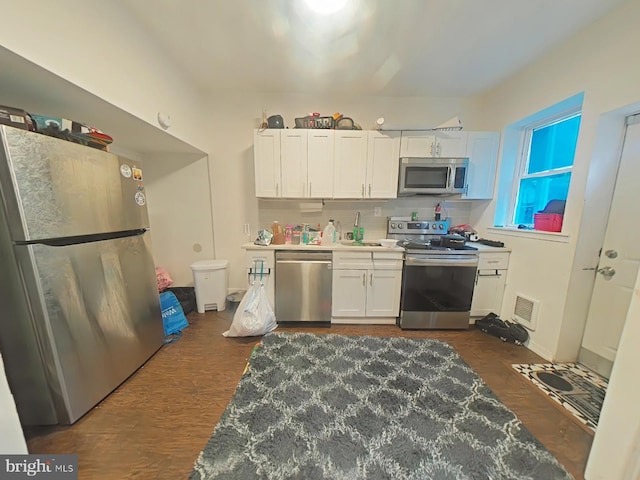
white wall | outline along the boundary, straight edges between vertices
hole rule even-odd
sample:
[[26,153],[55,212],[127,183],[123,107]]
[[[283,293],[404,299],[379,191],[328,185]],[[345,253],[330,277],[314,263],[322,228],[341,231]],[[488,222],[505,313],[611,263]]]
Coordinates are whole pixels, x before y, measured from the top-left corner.
[[145,169],[145,183],[147,192],[153,254],[156,265],[165,267],[169,272],[174,282],[174,286],[189,286],[194,284],[190,265],[196,261],[214,258],[213,231],[209,185],[208,158],[182,158],[166,154],[144,159]]
[[158,128],[157,115],[160,111],[171,114],[172,122],[169,133],[195,146],[206,145],[207,131],[200,127],[204,115],[201,98],[182,74],[155,45],[153,41],[134,21],[132,16],[117,2],[101,2],[97,0],[52,2],[41,0],[26,2],[19,0],[7,0],[2,2],[3,27],[0,31],[0,45],[31,61]]
[[[275,212],[269,211],[260,217],[260,203],[255,197],[253,154],[253,130],[259,125],[262,107],[267,110],[267,115],[282,114],[287,127],[294,127],[294,119],[315,111],[327,116],[338,111],[351,118],[365,129],[373,128],[377,117],[384,116],[386,128],[398,127],[428,128],[433,127],[458,114],[467,130],[483,130],[479,103],[473,100],[457,98],[409,98],[363,97],[330,98],[296,95],[248,95],[211,96],[207,107],[211,114],[205,130],[209,133],[210,171],[213,213],[215,229],[215,257],[230,260],[230,289],[245,288],[244,254],[239,245],[254,240],[257,227],[266,228],[276,219],[282,222],[298,221],[287,214],[287,207],[280,202]],[[330,205],[317,221],[321,223],[337,212],[338,218],[346,224],[351,216],[338,206],[332,214]],[[354,215],[356,210],[370,211],[380,202],[361,201],[351,202]],[[298,202],[290,201],[291,215],[297,215]],[[251,237],[245,236],[243,226],[247,222],[251,227]],[[380,224],[376,223],[375,231],[380,232]],[[269,210],[270,206],[263,202],[263,208]],[[270,218],[275,214],[280,216],[276,218]],[[416,209],[421,210],[419,203]]]
[[[582,267],[593,266],[593,252],[578,248],[580,240],[579,234],[583,212],[586,218],[591,212],[583,209],[589,202],[589,195],[595,195],[598,186],[586,189],[589,168],[599,162],[595,142],[602,114],[640,100],[640,64],[634,60],[637,56],[636,47],[640,42],[640,2],[629,1],[587,28],[488,94],[483,98],[485,109],[483,113],[487,129],[503,130],[506,126],[580,92],[585,92],[580,135],[578,141],[571,186],[564,219],[563,232],[570,236],[567,244],[518,236],[502,237],[513,250],[510,261],[509,283],[506,289],[502,312],[512,311],[516,292],[540,300],[538,328],[531,336],[532,348],[548,359],[575,360],[571,352],[577,353],[584,326],[584,306],[588,301],[594,272],[582,271]],[[496,234],[488,235],[486,229],[493,225],[495,205],[493,201],[486,205],[476,205],[472,212],[472,221],[490,238],[497,238]],[[603,229],[604,225],[595,228]]]

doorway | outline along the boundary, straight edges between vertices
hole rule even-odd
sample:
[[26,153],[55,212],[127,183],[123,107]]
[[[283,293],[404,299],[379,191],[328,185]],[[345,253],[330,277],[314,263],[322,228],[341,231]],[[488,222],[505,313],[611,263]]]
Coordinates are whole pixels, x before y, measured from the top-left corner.
[[640,264],[640,244],[637,239],[640,235],[640,225],[637,221],[637,180],[640,176],[640,114],[627,117],[625,137],[619,159],[618,170],[605,234],[597,266],[593,268],[596,276],[578,360],[582,364],[603,376],[609,378],[628,311],[635,282]]

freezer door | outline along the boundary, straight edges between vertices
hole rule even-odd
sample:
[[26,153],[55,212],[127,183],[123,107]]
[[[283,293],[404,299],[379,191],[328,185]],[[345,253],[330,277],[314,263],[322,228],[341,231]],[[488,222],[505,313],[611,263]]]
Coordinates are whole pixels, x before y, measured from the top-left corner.
[[2,145],[0,149],[0,185],[13,241],[29,241],[131,230],[149,227],[142,164],[97,149],[6,126],[0,126]]
[[18,262],[25,279],[34,324],[47,377],[60,423],[73,423],[117,387],[163,345],[164,335],[154,265],[150,249],[149,232],[136,236],[72,245],[56,247],[39,244],[16,246]]

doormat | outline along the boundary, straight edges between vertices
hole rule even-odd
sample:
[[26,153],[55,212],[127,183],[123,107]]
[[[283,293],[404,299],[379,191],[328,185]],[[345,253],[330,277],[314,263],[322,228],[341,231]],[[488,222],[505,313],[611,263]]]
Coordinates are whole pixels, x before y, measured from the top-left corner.
[[512,364],[513,368],[538,387],[551,398],[562,406],[581,422],[595,432],[602,407],[608,383],[606,379],[579,364],[573,363],[545,363],[543,364]]

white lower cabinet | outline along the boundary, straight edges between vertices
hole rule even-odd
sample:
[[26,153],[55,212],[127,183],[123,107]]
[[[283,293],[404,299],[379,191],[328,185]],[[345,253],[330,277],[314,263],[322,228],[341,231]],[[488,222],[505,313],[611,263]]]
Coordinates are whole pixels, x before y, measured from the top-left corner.
[[470,313],[472,317],[482,317],[492,312],[500,315],[501,311],[503,296],[506,284],[506,279],[508,267],[509,252],[479,252],[479,262]]
[[394,323],[399,311],[402,274],[402,252],[334,252],[333,265],[332,308],[333,323],[357,323],[359,319],[364,323]]

